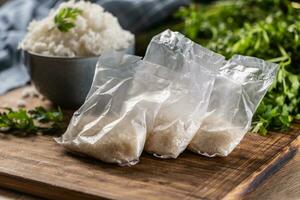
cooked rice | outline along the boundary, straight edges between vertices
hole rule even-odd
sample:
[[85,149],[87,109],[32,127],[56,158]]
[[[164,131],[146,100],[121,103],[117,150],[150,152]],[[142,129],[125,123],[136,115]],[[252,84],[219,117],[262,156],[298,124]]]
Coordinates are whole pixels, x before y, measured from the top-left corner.
[[[116,17],[115,17],[110,13],[105,11],[101,6],[85,1],[80,1],[78,2],[72,1],[61,3],[57,10],[52,10],[47,17],[39,21],[32,21],[28,28],[28,33],[20,44],[20,48],[31,52],[44,55],[68,57],[81,56],[88,56],[99,55],[105,51],[110,50],[119,50],[127,48],[133,44],[134,36],[128,31],[122,29]],[[54,19],[55,15],[62,9],[68,7],[81,9],[83,12],[77,16],[75,23],[75,27],[66,32],[62,32],[55,26]]]

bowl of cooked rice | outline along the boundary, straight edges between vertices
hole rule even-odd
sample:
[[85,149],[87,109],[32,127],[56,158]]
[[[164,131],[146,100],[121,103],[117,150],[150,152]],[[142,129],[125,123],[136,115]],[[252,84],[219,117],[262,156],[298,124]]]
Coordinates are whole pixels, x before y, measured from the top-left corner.
[[101,6],[85,1],[69,1],[60,4],[58,8],[51,11],[47,17],[39,21],[32,21],[28,27],[28,32],[18,47],[23,50],[24,62],[30,74],[32,82],[39,92],[55,104],[67,108],[75,108],[81,105],[84,101],[92,82],[97,61],[99,56],[105,52],[114,51],[124,51],[127,53],[134,53],[134,35],[122,28],[117,19],[110,13],[105,11]]

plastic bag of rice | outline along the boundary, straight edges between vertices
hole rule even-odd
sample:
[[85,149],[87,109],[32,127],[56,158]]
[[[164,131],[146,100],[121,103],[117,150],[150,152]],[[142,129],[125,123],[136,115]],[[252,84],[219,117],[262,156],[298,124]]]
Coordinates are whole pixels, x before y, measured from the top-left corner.
[[79,56],[93,56],[101,55],[104,51],[113,50],[122,50],[133,46],[134,40],[134,36],[129,32],[123,29],[116,18],[111,13],[107,12],[100,6],[87,1],[77,1],[72,0],[60,4],[56,10],[52,10],[47,17],[39,21],[32,21],[28,28],[28,33],[20,44],[18,48],[34,53],[50,56],[70,57]]
[[215,82],[208,109],[208,113],[198,132],[193,139],[188,148],[193,151],[200,154],[211,157],[216,156],[227,156],[240,142],[249,129],[251,125],[252,118],[255,111],[260,102],[275,78],[277,70],[277,65],[272,63],[266,62],[260,59],[251,57],[236,55],[227,62],[220,70]]
[[161,65],[165,66],[174,72],[182,75],[171,85],[170,90],[171,94],[159,109],[153,128],[149,133],[146,141],[145,150],[150,153],[162,158],[175,158],[184,151],[198,130],[207,111],[209,100],[218,68],[221,67],[226,58],[209,50],[204,48],[188,39],[178,32],[173,32],[168,30],[154,37],[148,47],[144,60]]
[[147,132],[153,129],[154,120],[161,105],[170,95],[170,86],[179,75],[167,68],[144,61],[135,56],[123,55],[118,53],[114,53],[109,55],[102,55],[98,63],[92,87],[90,92],[83,106],[77,111],[74,114],[67,130],[61,138],[56,139],[58,143],[73,151],[89,155],[109,163],[116,163],[120,165],[132,165],[137,163],[143,150],[146,138]]

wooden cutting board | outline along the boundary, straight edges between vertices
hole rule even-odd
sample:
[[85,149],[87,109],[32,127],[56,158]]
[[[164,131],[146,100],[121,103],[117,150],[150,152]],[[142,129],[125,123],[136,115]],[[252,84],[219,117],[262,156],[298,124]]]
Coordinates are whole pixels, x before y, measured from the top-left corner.
[[[0,186],[28,193],[50,199],[125,199],[142,200],[159,199],[166,200],[183,199],[187,200],[198,199],[239,199],[254,189],[264,180],[281,167],[298,152],[300,142],[299,138],[300,130],[299,125],[295,125],[295,128],[286,134],[280,133],[270,133],[266,138],[255,134],[248,134],[238,147],[226,158],[208,158],[185,151],[178,159],[164,160],[158,159],[146,154],[142,156],[140,161],[137,165],[130,167],[121,167],[101,162],[94,159],[76,156],[66,152],[63,148],[54,142],[52,136],[43,136],[21,137],[10,136],[0,139]],[[4,96],[0,96],[0,106],[15,106],[21,95],[22,89],[18,89]],[[49,102],[37,99],[27,100],[28,107],[40,105],[50,106]]]

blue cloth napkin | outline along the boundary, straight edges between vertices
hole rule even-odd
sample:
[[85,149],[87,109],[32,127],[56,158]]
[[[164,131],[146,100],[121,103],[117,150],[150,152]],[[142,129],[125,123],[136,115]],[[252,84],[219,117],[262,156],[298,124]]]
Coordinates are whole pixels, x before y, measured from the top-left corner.
[[[21,62],[21,57],[20,52],[17,48],[18,44],[25,35],[27,26],[32,19],[40,19],[48,15],[51,8],[55,7],[63,1],[59,0],[10,0],[0,8],[0,88],[0,94],[2,94],[13,88],[21,86],[27,83],[30,79],[24,66]],[[163,20],[171,14],[177,8],[188,4],[190,0],[93,0],[92,2],[100,4],[102,6],[108,11],[114,14],[119,20],[122,27],[134,33],[142,31]]]

